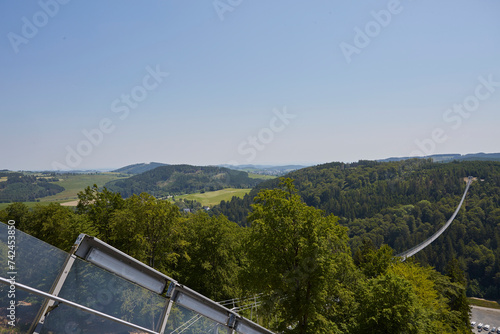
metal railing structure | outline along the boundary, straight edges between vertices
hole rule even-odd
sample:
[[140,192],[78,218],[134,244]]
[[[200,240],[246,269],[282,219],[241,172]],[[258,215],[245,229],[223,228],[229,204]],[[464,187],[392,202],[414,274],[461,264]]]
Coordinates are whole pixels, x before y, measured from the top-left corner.
[[40,334],[63,333],[73,334],[88,333],[130,334],[147,333],[155,334],[172,333],[180,334],[211,333],[272,334],[272,332],[238,314],[238,308],[231,309],[204,296],[99,240],[84,234],[80,235],[69,254],[18,230],[10,224],[0,223],[0,286],[0,332],[19,333],[35,333]]
[[[253,297],[245,298],[238,298],[222,301],[217,303],[225,307],[234,306],[230,310],[235,312],[239,312],[250,309],[251,309],[253,313],[254,308],[255,310],[261,305],[260,296],[260,294]],[[188,321],[171,333],[179,334],[183,333],[191,327],[195,325],[199,321],[203,318],[199,315],[195,315]],[[251,314],[250,319],[253,319],[253,316]],[[215,330],[218,325],[215,325],[214,328]]]
[[402,261],[404,261],[408,258],[416,254],[428,246],[440,236],[444,231],[448,229],[448,228],[454,220],[460,209],[465,199],[468,192],[470,186],[473,181],[473,177],[469,176],[465,190],[461,200],[458,206],[450,218],[443,227],[440,228],[437,232],[427,239],[421,243],[414,247],[395,256],[401,258]]

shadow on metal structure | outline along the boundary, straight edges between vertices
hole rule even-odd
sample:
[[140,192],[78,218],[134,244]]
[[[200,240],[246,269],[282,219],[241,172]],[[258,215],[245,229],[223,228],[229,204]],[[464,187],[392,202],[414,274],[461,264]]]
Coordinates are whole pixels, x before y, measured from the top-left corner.
[[0,324],[0,332],[5,328],[11,333],[35,333],[39,334],[62,333],[74,334],[85,333],[135,334],[142,333],[160,334],[167,333],[217,333],[272,334],[272,332],[241,316],[237,313],[185,286],[101,241],[84,234],[80,235],[69,254],[15,229],[14,223],[0,224],[0,284]]

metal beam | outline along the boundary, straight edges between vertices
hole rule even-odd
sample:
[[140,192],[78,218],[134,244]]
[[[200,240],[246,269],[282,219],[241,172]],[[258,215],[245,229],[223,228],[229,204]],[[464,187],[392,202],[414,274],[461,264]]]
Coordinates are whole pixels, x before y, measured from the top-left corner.
[[153,330],[139,326],[134,324],[101,312],[85,306],[79,304],[50,294],[33,288],[20,283],[10,281],[6,278],[0,277],[0,283],[8,285],[12,285],[12,284],[21,289],[48,299],[62,303],[75,308],[115,322],[124,325],[128,326],[132,328],[152,334],[160,334]]

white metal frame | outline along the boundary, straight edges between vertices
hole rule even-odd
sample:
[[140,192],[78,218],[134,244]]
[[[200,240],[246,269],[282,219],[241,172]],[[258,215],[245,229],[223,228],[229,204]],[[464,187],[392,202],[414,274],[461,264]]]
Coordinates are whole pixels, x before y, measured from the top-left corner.
[[[49,293],[15,282],[14,284],[21,289],[46,298],[35,322],[37,325],[33,332],[35,334],[39,333],[52,308],[58,305],[55,303],[61,303],[115,322],[152,334],[164,334],[172,307],[174,303],[207,318],[228,329],[228,334],[237,331],[242,334],[274,334],[271,331],[241,316],[235,312],[216,302],[179,283],[173,279],[161,273],[98,239],[81,233],[73,247]],[[92,263],[98,266],[134,283],[142,286],[164,297],[167,303],[160,320],[159,331],[155,331],[109,315],[58,296],[77,256],[87,261],[89,255],[94,248],[112,258],[114,264],[122,264],[124,268],[134,268],[129,271],[140,273],[141,277],[147,276],[164,283],[162,291],[152,289],[151,286],[144,286],[140,280],[134,280],[133,274],[123,275],[122,269],[106,268],[105,263]],[[0,276],[0,283],[7,284],[13,283],[9,280]]]

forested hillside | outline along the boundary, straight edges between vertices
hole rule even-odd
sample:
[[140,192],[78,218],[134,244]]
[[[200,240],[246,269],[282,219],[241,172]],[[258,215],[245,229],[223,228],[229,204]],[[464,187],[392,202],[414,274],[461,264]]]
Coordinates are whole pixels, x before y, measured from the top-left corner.
[[166,164],[154,162],[150,162],[152,163],[141,163],[130,165],[114,170],[113,172],[128,174],[140,174],[145,172],[156,168],[161,166],[165,166]]
[[59,180],[55,178],[39,177],[32,175],[24,175],[23,173],[15,172],[0,172],[0,203],[21,202],[34,201],[38,198],[53,195],[63,191],[65,189],[58,185],[51,183],[50,182]]
[[221,167],[210,167],[183,165],[170,165],[159,167],[131,177],[123,180],[118,180],[107,183],[106,186],[109,190],[120,193],[125,198],[145,192],[159,196],[173,195],[191,193],[203,191],[214,191],[230,187],[235,188],[251,188],[257,185],[261,180],[250,178],[247,172],[233,170]]
[[[305,204],[298,194],[291,179],[283,179],[276,189],[260,191],[255,199],[254,210],[248,217],[252,227],[242,228],[222,215],[211,216],[202,211],[192,214],[181,214],[178,207],[166,200],[161,200],[145,193],[124,199],[117,193],[94,187],[79,193],[79,204],[76,211],[53,203],[46,206],[37,205],[32,209],[21,203],[13,203],[0,212],[0,221],[14,220],[17,228],[51,244],[66,250],[70,249],[79,233],[86,233],[96,237],[216,301],[239,297],[257,296],[260,306],[256,309],[248,310],[248,304],[237,303],[243,314],[278,333],[314,334],[318,333],[385,334],[470,333],[468,302],[466,298],[463,274],[457,262],[450,262],[444,276],[428,266],[394,260],[392,249],[385,245],[378,249],[367,240],[353,255],[349,246],[348,229],[339,224],[339,218]],[[16,266],[30,265],[16,262]]]
[[[478,179],[471,186],[465,203],[451,227],[428,248],[416,255],[416,259],[422,263],[431,265],[443,273],[452,259],[456,259],[468,277],[468,295],[496,299],[500,298],[500,163],[471,161],[444,163],[433,163],[429,160],[418,159],[396,162],[385,162],[361,161],[353,164],[333,163],[307,168],[288,174],[295,182],[299,193],[307,204],[340,217],[340,223],[349,228],[350,244],[354,252],[367,237],[378,247],[386,243],[398,253],[416,245],[429,237],[442,226],[452,214],[459,202],[466,185],[464,178],[471,175]],[[277,187],[278,180],[271,180],[261,184],[246,197],[222,203],[214,212],[225,214],[231,220],[243,225],[248,225],[246,218],[258,189]]]

